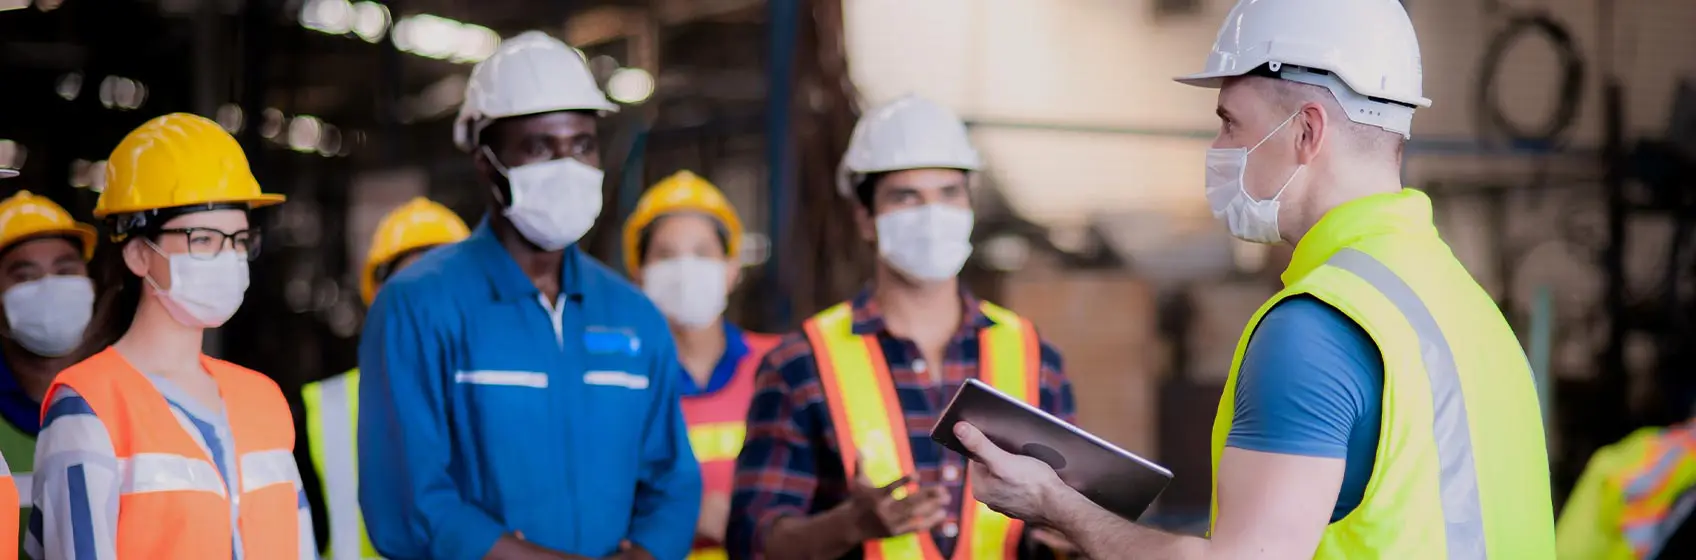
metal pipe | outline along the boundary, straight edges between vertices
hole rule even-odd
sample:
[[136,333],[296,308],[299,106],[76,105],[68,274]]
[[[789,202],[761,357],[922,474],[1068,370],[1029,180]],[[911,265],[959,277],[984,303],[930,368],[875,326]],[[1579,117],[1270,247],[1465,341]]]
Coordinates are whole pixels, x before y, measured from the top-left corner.
[[1604,181],[1607,199],[1607,226],[1609,243],[1601,254],[1606,281],[1605,301],[1609,315],[1608,334],[1601,365],[1599,410],[1592,417],[1599,420],[1593,424],[1595,443],[1611,442],[1623,437],[1636,420],[1629,416],[1627,385],[1629,381],[1624,355],[1625,338],[1630,318],[1625,295],[1626,283],[1624,252],[1628,242],[1626,225],[1627,213],[1624,131],[1624,114],[1622,85],[1616,77],[1608,76],[1603,92],[1605,140],[1603,160],[1606,171]]
[[[1212,130],[1132,126],[1124,125],[1047,122],[1003,119],[970,119],[966,121],[967,128],[1043,131],[1201,140],[1212,140],[1217,133]],[[1495,146],[1469,138],[1456,138],[1429,137],[1409,139],[1405,152],[1411,155],[1481,155],[1530,157],[1556,154],[1598,154],[1600,149],[1592,147],[1572,147],[1556,150],[1544,145],[1525,143]]]
[[1555,320],[1552,293],[1550,285],[1541,284],[1535,287],[1530,316],[1530,324],[1527,348],[1528,358],[1535,379],[1542,411],[1546,446],[1552,450],[1553,400],[1553,378],[1551,369],[1552,337],[1553,325]]
[[767,5],[768,42],[766,144],[765,157],[768,168],[768,234],[771,244],[765,275],[766,293],[777,296],[772,325],[787,326],[792,312],[792,300],[783,288],[781,263],[789,245],[784,230],[789,212],[787,192],[795,174],[793,145],[790,127],[792,93],[794,82],[795,51],[800,19],[801,0],[768,0]]

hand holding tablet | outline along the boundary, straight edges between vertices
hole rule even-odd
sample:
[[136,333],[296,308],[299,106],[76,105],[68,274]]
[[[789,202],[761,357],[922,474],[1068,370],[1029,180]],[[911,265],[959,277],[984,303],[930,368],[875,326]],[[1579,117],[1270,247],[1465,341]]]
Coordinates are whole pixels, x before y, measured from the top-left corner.
[[931,435],[933,440],[954,451],[971,457],[954,429],[961,422],[968,423],[997,447],[1009,453],[1033,458],[1047,464],[1064,483],[1100,506],[1127,519],[1136,520],[1171,481],[1172,473],[1167,469],[1118,447],[1019,400],[1014,399],[977,380],[968,380],[951,401]]

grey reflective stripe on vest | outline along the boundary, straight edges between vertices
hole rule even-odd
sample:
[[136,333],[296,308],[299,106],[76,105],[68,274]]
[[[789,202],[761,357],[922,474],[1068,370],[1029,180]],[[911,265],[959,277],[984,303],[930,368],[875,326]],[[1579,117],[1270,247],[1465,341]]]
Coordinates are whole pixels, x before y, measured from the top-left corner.
[[322,429],[323,445],[327,456],[320,458],[325,466],[322,483],[329,520],[331,558],[343,560],[361,558],[363,540],[360,530],[360,511],[358,502],[353,425],[347,387],[349,375],[338,375],[321,382],[321,408],[317,411]]
[[1368,254],[1354,249],[1344,248],[1331,257],[1326,264],[1350,272],[1369,283],[1395,305],[1417,334],[1421,356],[1428,378],[1433,408],[1433,437],[1440,468],[1439,483],[1447,547],[1447,558],[1451,560],[1487,558],[1484,530],[1473,447],[1470,434],[1467,408],[1453,353],[1435,319],[1413,289],[1384,264]]

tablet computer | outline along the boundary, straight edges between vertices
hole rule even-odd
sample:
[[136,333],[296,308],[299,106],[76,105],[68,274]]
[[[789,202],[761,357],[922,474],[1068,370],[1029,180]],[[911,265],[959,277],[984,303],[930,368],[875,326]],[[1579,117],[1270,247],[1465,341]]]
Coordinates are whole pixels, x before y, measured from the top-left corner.
[[953,433],[955,424],[964,421],[976,427],[1003,450],[1041,460],[1053,467],[1064,482],[1098,505],[1129,520],[1136,521],[1171,481],[1172,472],[1153,462],[1131,453],[1022,401],[1011,397],[974,378],[966,382],[952,399],[931,435],[932,439],[955,452],[970,456]]

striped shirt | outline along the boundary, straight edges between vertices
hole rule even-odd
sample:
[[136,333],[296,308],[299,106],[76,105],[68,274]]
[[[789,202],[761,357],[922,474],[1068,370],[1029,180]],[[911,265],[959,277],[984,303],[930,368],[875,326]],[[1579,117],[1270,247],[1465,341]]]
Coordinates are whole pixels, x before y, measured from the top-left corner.
[[[773,523],[782,517],[812,515],[831,509],[844,501],[848,485],[839,454],[839,447],[819,377],[815,353],[804,334],[791,334],[765,358],[758,372],[744,446],[738,459],[727,548],[732,558],[763,558],[763,540]],[[941,366],[928,366],[914,342],[890,334],[868,288],[852,300],[854,334],[877,336],[904,413],[915,468],[914,481],[923,486],[940,486],[950,491],[953,505],[946,521],[931,531],[944,557],[952,556],[960,521],[966,460],[928,438],[949,400],[967,380],[978,377],[980,330],[996,324],[981,312],[979,300],[962,290],[961,300],[965,313],[961,326],[946,347]],[[1040,408],[1070,422],[1076,409],[1069,380],[1064,376],[1060,353],[1044,341],[1040,348]],[[940,367],[940,383],[933,381],[932,367]]]
[[[25,543],[25,551],[34,559],[116,560],[120,464],[106,428],[83,397],[67,386],[56,391],[43,419],[43,429],[38,439],[32,499],[34,506]],[[180,426],[215,463],[229,496],[239,495],[240,489],[232,486],[231,475],[235,470],[235,448],[227,415],[206,409],[169,381],[156,376],[146,376],[165,398]],[[318,558],[309,505],[296,475],[301,559]],[[230,500],[234,560],[243,559],[237,500]]]

